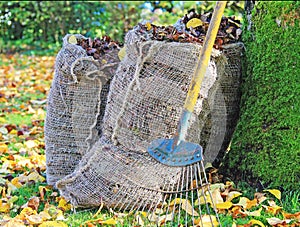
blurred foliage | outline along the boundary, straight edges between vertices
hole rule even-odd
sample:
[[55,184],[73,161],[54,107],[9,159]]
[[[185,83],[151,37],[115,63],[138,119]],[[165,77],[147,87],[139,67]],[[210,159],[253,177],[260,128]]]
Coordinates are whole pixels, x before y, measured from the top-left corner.
[[[195,8],[200,13],[212,11],[216,2],[209,1],[117,1],[17,1],[0,1],[0,52],[17,51],[27,51],[28,54],[38,52],[42,54],[53,54],[61,45],[61,41],[64,35],[68,33],[79,33],[89,37],[100,37],[106,34],[110,36],[114,39],[122,42],[126,32],[139,22],[146,20],[159,25],[173,24],[190,9]],[[229,16],[235,15],[242,19],[243,1],[229,1],[226,8],[225,15]],[[33,49],[35,52],[29,51]]]

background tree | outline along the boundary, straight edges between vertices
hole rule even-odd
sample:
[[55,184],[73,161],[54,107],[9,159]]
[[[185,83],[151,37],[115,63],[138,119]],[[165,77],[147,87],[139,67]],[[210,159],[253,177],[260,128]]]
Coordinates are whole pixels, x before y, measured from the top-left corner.
[[227,163],[224,167],[224,171],[238,181],[245,180],[254,184],[258,183],[262,186],[281,187],[291,190],[299,190],[300,184],[300,142],[299,138],[300,132],[300,79],[299,74],[300,54],[300,2],[296,1],[261,2],[257,3],[252,13],[252,25],[249,31],[244,29],[243,39],[245,44],[247,59],[246,65],[247,69],[244,79],[240,121],[235,132],[231,148],[226,158]]

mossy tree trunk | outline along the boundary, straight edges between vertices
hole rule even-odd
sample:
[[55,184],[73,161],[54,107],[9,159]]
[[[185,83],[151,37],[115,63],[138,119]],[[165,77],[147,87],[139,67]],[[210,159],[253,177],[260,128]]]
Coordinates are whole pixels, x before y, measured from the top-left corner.
[[299,128],[300,120],[300,25],[300,1],[262,1],[257,3],[252,11],[252,22],[250,31],[249,21],[245,26],[243,37],[246,50],[246,72],[243,80],[241,110],[241,116],[233,138],[231,148],[225,159],[225,168],[220,170],[231,176],[235,175],[235,179],[255,183],[259,181],[265,187],[281,187],[288,190],[300,190],[300,132]]

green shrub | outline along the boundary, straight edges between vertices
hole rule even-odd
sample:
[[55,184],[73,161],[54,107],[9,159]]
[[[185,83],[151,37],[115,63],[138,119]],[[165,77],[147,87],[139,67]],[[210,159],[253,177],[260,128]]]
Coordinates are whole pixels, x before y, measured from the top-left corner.
[[247,62],[246,72],[243,79],[241,110],[241,116],[233,138],[231,149],[224,160],[227,173],[235,174],[235,179],[256,182],[260,181],[264,187],[281,187],[287,190],[298,190],[300,186],[300,142],[299,138],[300,110],[300,66],[300,9],[300,2],[296,1],[292,2],[278,1],[261,1],[255,7],[252,13],[252,29],[246,32],[247,24],[245,26],[243,37],[245,45]]

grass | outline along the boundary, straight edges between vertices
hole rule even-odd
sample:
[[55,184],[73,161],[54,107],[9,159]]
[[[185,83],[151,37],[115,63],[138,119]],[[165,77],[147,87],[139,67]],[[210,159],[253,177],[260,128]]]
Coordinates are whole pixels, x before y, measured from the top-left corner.
[[[5,103],[0,103],[0,108],[2,112],[0,116],[0,128],[4,128],[5,125],[12,125],[16,126],[17,130],[21,130],[24,125],[27,131],[36,126],[41,129],[43,126],[43,120],[36,122],[33,119],[33,113],[28,112],[29,104],[34,110],[46,108],[44,105],[31,104],[30,100],[45,100],[46,94],[36,89],[31,89],[27,82],[32,80],[33,82],[41,80],[36,84],[38,88],[40,84],[50,87],[50,83],[49,76],[43,77],[46,71],[45,67],[41,69],[39,64],[34,63],[31,59],[26,62],[24,59],[18,57],[12,59],[0,62],[4,67],[14,65],[14,70],[24,72],[20,78],[20,82],[17,87],[11,88],[16,93],[8,97],[4,94],[8,101]],[[50,188],[46,190],[43,200],[41,200],[40,187],[47,187],[46,182],[30,181],[19,188],[10,187],[13,191],[9,197],[15,200],[9,214],[12,218],[16,216],[21,212],[23,206],[34,196],[39,197],[40,201],[39,205],[38,212],[43,211],[46,204],[52,204],[58,207],[58,200],[59,196],[58,191]],[[103,208],[97,217],[93,217],[97,212],[97,208],[92,209],[78,209],[64,212],[65,222],[68,226],[75,227],[82,225],[88,221],[97,219],[98,223],[94,222],[95,226],[102,226],[105,224],[99,224],[100,220],[108,220],[116,215],[112,213],[108,210]],[[28,137],[24,136],[18,136],[14,134],[10,135],[10,133],[3,135],[7,137],[3,143],[7,143],[10,153],[1,153],[0,166],[0,171],[2,167],[2,159],[6,159],[14,161],[14,155],[19,154],[20,144],[24,146],[25,141],[32,140],[43,141],[43,132],[39,132]],[[266,219],[274,216],[263,209],[260,217],[243,217],[235,218],[227,211],[219,215],[223,227],[230,226],[234,223],[238,225],[246,225],[251,219],[255,219],[267,224]],[[283,192],[281,201],[275,199],[276,204],[282,205],[284,211],[288,213],[295,213],[300,211],[300,191]],[[7,186],[7,182],[22,173],[28,173],[32,171],[40,172],[44,176],[45,174],[44,169],[37,168],[33,170],[24,166],[24,169],[20,169],[8,174],[4,173],[0,173],[0,191],[2,201],[6,201],[2,189]],[[245,182],[239,182],[236,186],[243,194],[242,196],[253,200],[256,189],[250,186]],[[131,226],[136,219],[132,214],[125,218],[117,218],[117,223],[113,226]],[[41,155],[45,154],[43,146],[34,148],[23,155],[28,156],[35,154]],[[248,210],[251,211],[258,210],[261,205]],[[14,73],[7,79],[15,80]],[[235,198],[232,203],[238,203],[239,198]],[[278,213],[277,217],[282,218],[282,215]],[[39,75],[38,78],[30,75]],[[32,69],[27,73],[28,68]],[[186,218],[182,215],[181,219]],[[2,217],[0,212],[0,219]],[[48,59],[46,62],[48,65]]]

